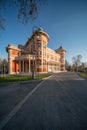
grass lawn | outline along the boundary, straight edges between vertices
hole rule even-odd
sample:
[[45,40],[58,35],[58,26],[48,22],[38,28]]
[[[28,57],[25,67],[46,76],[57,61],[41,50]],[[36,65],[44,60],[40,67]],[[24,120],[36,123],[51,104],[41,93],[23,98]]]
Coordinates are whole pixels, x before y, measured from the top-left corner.
[[[17,81],[15,82],[20,81],[25,81],[32,80],[32,76],[30,75],[12,75],[8,76],[0,76],[0,83],[5,82],[14,82]],[[52,75],[53,74],[46,73],[48,74],[39,74],[35,75],[35,79],[40,79],[48,77]]]
[[80,74],[84,77],[86,77],[87,79],[87,72],[81,72]]

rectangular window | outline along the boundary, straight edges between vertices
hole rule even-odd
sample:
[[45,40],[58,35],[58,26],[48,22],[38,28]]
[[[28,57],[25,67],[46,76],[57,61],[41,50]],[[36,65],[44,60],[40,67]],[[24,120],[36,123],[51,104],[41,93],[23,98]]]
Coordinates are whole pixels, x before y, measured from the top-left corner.
[[42,51],[38,51],[37,54],[39,56],[43,55],[42,54]]
[[43,52],[43,56],[46,56],[46,52]]
[[37,65],[41,65],[41,60],[37,60]]
[[55,57],[55,61],[57,61],[57,57]]
[[41,48],[41,43],[37,43],[37,48]]
[[45,44],[43,44],[43,48],[46,48],[48,46]]
[[43,65],[46,65],[46,60],[43,60]]

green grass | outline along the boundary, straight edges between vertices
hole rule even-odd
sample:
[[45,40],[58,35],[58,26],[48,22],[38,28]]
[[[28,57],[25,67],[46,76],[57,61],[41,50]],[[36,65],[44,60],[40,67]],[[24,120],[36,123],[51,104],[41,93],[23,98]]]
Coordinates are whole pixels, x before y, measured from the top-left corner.
[[46,73],[48,74],[38,74],[34,77],[37,79],[40,79],[48,77],[52,75],[53,74]]
[[87,79],[87,72],[81,72],[80,74],[84,77],[86,77]]
[[[5,82],[12,82],[25,81],[32,80],[32,76],[30,75],[12,75],[10,76],[0,76],[0,83]],[[48,77],[53,74],[47,74],[49,73],[45,74],[39,74],[35,75],[35,79],[40,79]]]

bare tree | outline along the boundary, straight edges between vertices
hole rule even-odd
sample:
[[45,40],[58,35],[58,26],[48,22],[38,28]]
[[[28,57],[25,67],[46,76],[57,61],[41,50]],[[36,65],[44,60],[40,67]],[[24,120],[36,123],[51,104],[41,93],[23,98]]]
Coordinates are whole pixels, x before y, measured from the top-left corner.
[[[45,1],[45,2],[42,0],[0,0],[0,10],[6,10],[8,6],[10,7],[11,6],[15,6],[15,9],[17,6],[18,12],[17,17],[23,22],[21,23],[25,23],[24,24],[28,22],[29,19],[36,19],[38,16],[40,9],[41,5],[45,5],[46,4],[46,0]],[[5,20],[4,16],[1,15],[1,12],[0,15],[0,29],[5,29],[3,25],[3,23]]]
[[3,74],[7,73],[8,69],[8,62],[6,58],[1,58],[0,56],[0,73],[5,73]]
[[82,56],[80,55],[78,55],[72,58],[73,66],[76,68],[74,68],[77,72],[78,70],[78,68],[81,63]]
[[4,26],[3,25],[4,21],[5,23],[5,19],[1,17],[0,20],[0,29],[5,30]]
[[66,70],[70,70],[70,65],[68,61],[66,59],[65,62],[65,66]]

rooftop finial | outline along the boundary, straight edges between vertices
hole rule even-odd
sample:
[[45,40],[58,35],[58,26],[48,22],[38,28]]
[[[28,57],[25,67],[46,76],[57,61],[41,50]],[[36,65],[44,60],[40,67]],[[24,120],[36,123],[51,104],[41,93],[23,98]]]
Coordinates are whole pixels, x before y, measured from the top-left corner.
[[43,28],[41,27],[37,30],[39,31],[43,31]]
[[63,48],[61,45],[59,49],[62,50]]

